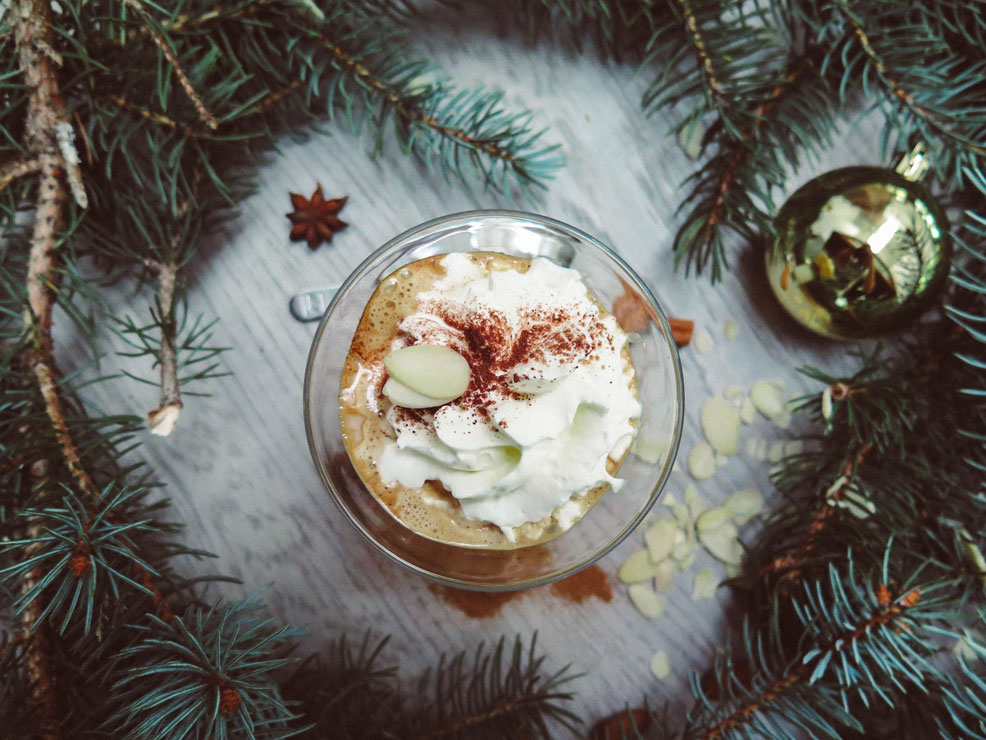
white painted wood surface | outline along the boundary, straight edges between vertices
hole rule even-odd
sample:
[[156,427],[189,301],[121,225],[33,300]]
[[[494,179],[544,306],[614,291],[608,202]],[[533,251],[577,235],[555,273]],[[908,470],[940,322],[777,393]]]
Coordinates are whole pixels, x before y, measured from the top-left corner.
[[[188,390],[208,390],[209,398],[189,398],[175,434],[164,440],[147,435],[142,452],[174,503],[173,517],[186,523],[184,542],[217,553],[218,561],[184,563],[187,573],[231,573],[245,584],[221,589],[230,597],[267,587],[264,597],[279,620],[306,628],[305,651],[316,651],[345,631],[357,638],[366,629],[394,636],[385,654],[409,678],[445,654],[505,635],[537,636],[550,671],[569,663],[584,675],[571,686],[580,694],[577,709],[588,724],[646,696],[654,707],[668,701],[683,714],[689,705],[688,671],[705,668],[730,616],[728,597],[721,589],[716,601],[695,603],[690,596],[695,573],[714,562],[703,555],[688,573],[676,577],[663,618],[649,622],[636,612],[614,577],[619,564],[643,542],[639,532],[599,563],[614,583],[615,598],[608,604],[594,598],[576,606],[540,588],[510,602],[494,617],[476,621],[435,598],[424,581],[387,561],[359,537],[332,504],[309,459],[302,419],[302,377],[315,324],[298,324],[287,314],[288,297],[307,286],[340,282],[374,247],[419,222],[456,211],[512,205],[503,199],[452,185],[390,148],[376,162],[368,159],[365,143],[339,126],[327,125],[328,133],[301,143],[288,141],[260,167],[257,190],[222,236],[211,241],[188,274],[191,311],[219,317],[217,343],[233,348],[222,358],[231,377]],[[799,365],[848,366],[845,347],[808,337],[782,316],[762,279],[760,256],[737,248],[731,255],[734,268],[720,285],[674,273],[670,249],[684,179],[694,167],[674,140],[671,117],[645,118],[638,106],[648,75],[549,43],[532,48],[499,21],[470,15],[457,20],[429,19],[425,48],[459,85],[503,88],[508,106],[530,108],[569,162],[531,209],[591,232],[618,251],[646,281],[670,315],[690,319],[713,337],[714,351],[701,357],[692,346],[682,351],[686,390],[686,417],[681,459],[701,439],[697,412],[703,400],[733,383],[746,388],[764,378],[784,380],[789,397],[813,387],[793,370]],[[319,182],[329,197],[350,196],[342,216],[351,226],[316,252],[287,241],[288,190],[309,194]],[[835,165],[878,163],[874,122],[847,133],[829,154],[792,175],[789,190]],[[144,414],[156,405],[156,389],[121,379],[88,387],[83,395],[96,411]],[[768,492],[766,464],[740,454],[698,489],[713,504],[744,487]],[[119,312],[147,316],[148,298],[120,291],[110,298]],[[661,683],[650,674],[649,661],[656,649],[668,651],[673,675]],[[61,366],[72,367],[83,354],[60,321]],[[761,419],[743,434],[779,439],[783,433]],[[674,474],[668,488],[680,496],[689,479],[683,469]],[[738,338],[727,342],[722,329],[729,318],[741,324]],[[120,362],[111,356],[99,371],[112,371]],[[115,348],[109,335],[99,345],[106,351]],[[150,367],[127,365],[147,376]]]

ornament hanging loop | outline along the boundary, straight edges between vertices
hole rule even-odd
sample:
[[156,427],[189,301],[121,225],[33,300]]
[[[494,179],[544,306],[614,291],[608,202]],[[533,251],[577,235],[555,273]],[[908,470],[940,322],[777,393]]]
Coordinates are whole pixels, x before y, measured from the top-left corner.
[[912,182],[918,182],[922,180],[931,167],[926,145],[922,142],[918,142],[900,161],[895,168],[896,172],[906,179]]

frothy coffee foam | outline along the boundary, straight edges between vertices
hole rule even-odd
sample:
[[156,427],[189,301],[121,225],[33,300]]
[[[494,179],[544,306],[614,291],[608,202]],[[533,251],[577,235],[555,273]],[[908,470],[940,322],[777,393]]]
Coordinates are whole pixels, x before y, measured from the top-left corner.
[[[591,298],[578,273],[543,260],[527,260],[489,252],[430,258],[416,262],[384,280],[367,306],[355,336],[343,376],[341,395],[345,444],[360,477],[383,504],[408,527],[428,537],[457,544],[503,548],[531,544],[551,538],[576,522],[611,484],[616,489],[622,482],[612,477],[627,450],[640,410],[625,336],[614,320]],[[469,388],[462,397],[437,409],[411,410],[393,406],[380,392],[386,376],[381,361],[393,348],[423,343],[448,345],[466,357],[473,373]]]

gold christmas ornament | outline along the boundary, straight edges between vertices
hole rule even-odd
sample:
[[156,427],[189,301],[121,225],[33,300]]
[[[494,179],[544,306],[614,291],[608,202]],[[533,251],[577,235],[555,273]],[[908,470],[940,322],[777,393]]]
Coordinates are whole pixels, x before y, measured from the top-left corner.
[[814,332],[835,339],[856,339],[881,335],[904,327],[931,306],[946,281],[952,249],[947,219],[939,203],[918,180],[927,168],[923,147],[917,147],[895,171],[876,167],[852,167],[831,171],[807,183],[792,195],[775,218],[777,237],[766,253],[767,278],[778,300],[791,316]]

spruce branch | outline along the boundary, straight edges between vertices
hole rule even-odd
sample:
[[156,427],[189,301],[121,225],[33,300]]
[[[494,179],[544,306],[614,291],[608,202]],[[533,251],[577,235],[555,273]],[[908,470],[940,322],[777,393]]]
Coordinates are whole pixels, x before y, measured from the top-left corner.
[[421,682],[421,696],[432,696],[408,723],[407,737],[411,740],[435,740],[441,738],[514,737],[521,733],[528,737],[551,738],[549,723],[557,723],[571,731],[577,730],[580,719],[563,705],[574,697],[562,687],[575,678],[566,667],[551,676],[542,675],[543,656],[536,656],[536,634],[525,651],[521,638],[516,638],[509,654],[505,653],[505,641],[502,637],[490,651],[481,643],[474,652],[471,670],[466,670],[466,653],[462,652],[447,661],[443,658],[434,672],[426,673]]
[[381,738],[401,725],[401,713],[405,708],[401,695],[396,689],[397,667],[382,664],[382,653],[388,643],[388,638],[376,639],[367,631],[359,645],[352,646],[345,635],[334,641],[327,651],[307,658],[282,686],[285,699],[295,702],[312,727],[308,734],[317,737],[330,735],[341,740],[354,740],[358,738]]
[[771,575],[779,577],[782,591],[787,588],[787,584],[798,578],[801,574],[800,570],[814,550],[818,540],[823,534],[827,521],[838,509],[844,500],[852,485],[856,471],[870,449],[869,444],[863,444],[855,454],[850,453],[850,459],[842,470],[841,474],[824,492],[824,497],[805,531],[797,533],[796,539],[801,543],[793,554],[778,554],[758,573],[761,578]]
[[214,130],[218,128],[218,122],[216,118],[207,108],[201,97],[197,92],[165,35],[161,31],[140,0],[123,0],[124,5],[135,10],[145,25],[146,30],[173,70],[182,88],[194,106],[200,120],[207,128]]
[[629,61],[640,64],[648,55],[652,41],[659,32],[678,19],[666,3],[643,0],[518,0],[516,9],[512,9],[513,16],[521,18],[527,34],[532,42],[543,40],[545,36],[552,40],[565,40],[581,52],[587,37],[595,44],[599,53],[620,62]]
[[[851,550],[846,556],[847,567],[831,564],[823,580],[803,582],[800,599],[776,594],[773,609],[774,617],[762,631],[745,631],[741,659],[730,650],[717,660],[711,684],[692,683],[699,700],[684,733],[687,740],[713,740],[717,738],[749,737],[751,733],[764,733],[774,737],[794,737],[794,727],[813,736],[837,738],[861,727],[852,710],[870,705],[877,699],[892,707],[898,694],[909,686],[919,688],[928,680],[942,675],[935,664],[936,639],[953,606],[948,580],[917,582],[920,569],[909,574],[891,565],[891,548],[888,543],[880,569],[861,577],[855,572]],[[741,661],[753,671],[749,680],[737,678],[736,662]],[[793,614],[799,629],[795,632],[782,614]]]
[[270,620],[258,616],[259,605],[254,597],[230,604],[219,603],[207,609],[193,605],[169,622],[153,616],[139,628],[142,638],[118,655],[116,671],[119,677],[113,687],[114,699],[120,709],[106,724],[116,734],[147,736],[216,737],[286,738],[299,733],[289,725],[297,717],[288,709],[270,675],[291,661],[279,655],[291,633],[285,628],[275,628]]
[[478,175],[485,187],[504,193],[511,178],[522,187],[543,186],[544,180],[563,163],[554,146],[538,149],[538,142],[544,132],[532,128],[530,114],[509,115],[500,109],[501,92],[457,91],[444,82],[421,82],[432,70],[424,61],[403,61],[409,52],[401,46],[401,35],[393,30],[379,40],[379,31],[371,31],[368,23],[379,24],[379,20],[368,21],[347,30],[342,10],[338,8],[334,14],[328,14],[320,29],[309,32],[315,43],[328,54],[328,61],[338,73],[326,94],[331,105],[337,97],[345,102],[347,116],[358,122],[361,117],[350,101],[355,96],[362,98],[368,116],[375,126],[374,153],[381,151],[383,125],[392,117],[399,146],[427,164],[439,161],[448,172],[468,184],[470,175]]
[[[31,600],[21,614],[21,637],[26,655],[26,674],[30,689],[31,703],[40,737],[44,740],[57,740],[61,738],[56,702],[56,697],[47,625],[42,623],[43,604],[39,597]],[[30,569],[23,579],[21,585],[21,599],[35,590],[45,576],[42,568],[38,566]],[[36,521],[30,523],[27,531],[29,539],[38,537],[42,526]],[[26,557],[33,558],[33,545],[24,551]]]
[[834,127],[832,103],[829,89],[808,59],[798,58],[766,93],[750,107],[740,129],[725,116],[720,116],[705,134],[705,145],[715,151],[701,168],[684,182],[690,189],[679,209],[686,214],[672,242],[676,265],[684,264],[686,273],[693,267],[698,275],[708,267],[712,282],[719,281],[728,265],[726,233],[734,232],[750,243],[772,234],[773,191],[785,182],[786,173],[780,162],[787,158],[796,159],[803,150],[813,151],[818,144],[827,140]]
[[884,149],[909,149],[915,139],[939,146],[932,164],[943,179],[956,185],[961,181],[961,170],[986,154],[986,109],[980,103],[986,91],[986,63],[982,56],[982,30],[986,23],[983,4],[926,2],[903,7],[882,3],[849,3],[839,0],[828,4],[818,14],[806,13],[813,27],[831,48],[824,63],[833,77],[839,76],[838,84],[843,100],[861,90],[865,93],[878,92],[889,119],[895,123],[884,135]]
[[[978,143],[958,130],[952,116],[921,104],[917,99],[917,95],[907,90],[892,76],[885,60],[877,51],[865,31],[860,18],[854,15],[851,9],[845,2],[841,2],[841,7],[861,46],[882,82],[901,103],[916,116],[929,125],[931,129],[940,135],[951,138],[978,155],[986,155],[986,144]],[[971,70],[974,75],[981,74],[981,64],[979,69]],[[968,73],[963,69],[962,74]]]
[[39,159],[30,159],[8,162],[0,166],[0,191],[4,190],[13,182],[18,179],[27,175],[36,173],[40,171],[41,164]]
[[706,43],[701,25],[689,0],[675,0],[683,17],[687,31],[687,36],[690,40],[698,61],[698,67],[702,72],[703,84],[713,106],[717,106],[721,97],[726,90],[719,79],[716,67]]
[[180,130],[185,134],[189,136],[195,135],[193,131],[186,127],[184,123],[179,123],[169,117],[157,112],[152,111],[130,102],[121,96],[112,94],[106,94],[106,99],[123,110],[145,119],[164,126],[174,130]]
[[[58,137],[59,128],[66,118],[52,56],[41,51],[54,43],[50,5],[43,0],[21,0],[10,7],[14,17],[14,39],[21,74],[29,91],[24,142],[39,175],[26,281],[28,301],[24,322],[29,334],[26,362],[31,366],[43,398],[49,420],[61,445],[65,463],[82,490],[91,495],[95,489],[68,431],[57,385],[51,335],[53,296],[57,280],[54,255],[65,216],[67,193],[58,175],[60,169],[77,168],[77,163],[66,162]],[[40,622],[45,609],[39,598],[32,598],[22,618],[21,631],[25,638],[27,672],[33,707],[38,717],[38,726],[45,740],[57,740],[60,736],[46,627]],[[22,598],[37,590],[45,578],[40,568],[31,568],[22,581]],[[37,535],[40,525],[33,521],[28,528],[28,533]]]
[[174,313],[174,300],[178,269],[176,263],[158,265],[159,288],[157,296],[158,310],[162,319],[159,355],[161,381],[160,385],[161,391],[159,406],[148,414],[148,425],[152,433],[162,436],[168,436],[177,422],[182,406],[179,384],[175,342],[177,333]]

